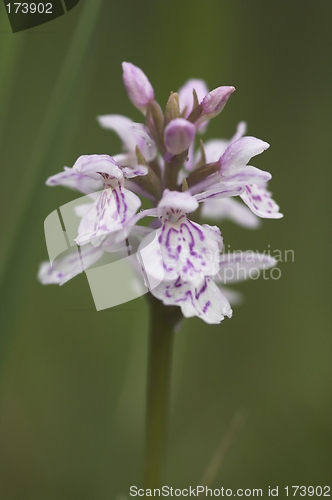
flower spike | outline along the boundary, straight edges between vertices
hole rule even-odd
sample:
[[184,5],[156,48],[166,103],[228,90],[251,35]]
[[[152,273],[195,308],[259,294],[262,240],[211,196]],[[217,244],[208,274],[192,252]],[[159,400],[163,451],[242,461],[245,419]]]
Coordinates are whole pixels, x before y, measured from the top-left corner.
[[[130,257],[131,266],[138,276],[138,285],[168,306],[177,306],[185,318],[196,316],[209,324],[218,324],[226,317],[233,316],[230,304],[240,302],[238,291],[228,290],[226,284],[257,276],[259,270],[265,271],[276,264],[275,260],[263,254],[252,255],[246,252],[223,255],[223,238],[219,227],[203,223],[205,218],[219,222],[228,219],[248,229],[258,228],[261,218],[277,219],[283,217],[267,186],[272,174],[248,164],[252,158],[266,150],[270,144],[254,137],[246,136],[246,122],[240,122],[232,138],[200,141],[199,150],[195,152],[196,133],[203,133],[209,121],[221,112],[235,88],[231,86],[221,86],[209,92],[204,80],[190,79],[177,92],[171,92],[163,111],[155,99],[153,88],[143,71],[129,62],[123,62],[123,81],[132,104],[146,115],[145,123],[134,123],[131,119],[121,115],[105,115],[97,117],[101,126],[117,133],[122,143],[122,152],[114,156],[93,154],[80,156],[73,166],[49,178],[46,183],[51,186],[60,185],[77,190],[88,196],[73,205],[76,226],[70,228],[70,242],[79,245],[80,249],[75,246],[55,259],[51,256],[51,264],[43,263],[37,276],[43,284],[55,283],[62,284],[96,263],[103,255],[115,254],[116,262]],[[139,211],[142,203],[140,196],[147,198],[150,207]],[[155,218],[148,228],[140,223],[145,217]]]

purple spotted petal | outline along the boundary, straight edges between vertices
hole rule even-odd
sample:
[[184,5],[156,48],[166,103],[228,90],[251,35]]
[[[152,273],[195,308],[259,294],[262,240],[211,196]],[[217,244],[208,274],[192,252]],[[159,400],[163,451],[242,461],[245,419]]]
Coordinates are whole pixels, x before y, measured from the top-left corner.
[[87,245],[79,250],[77,247],[72,248],[70,253],[65,256],[56,258],[52,265],[48,262],[41,263],[38,273],[38,279],[43,285],[52,284],[57,284],[62,285],[91,266],[101,258],[104,253],[102,249]]
[[224,254],[220,261],[220,269],[218,273],[214,278],[217,283],[224,283],[222,284],[234,283],[249,279],[256,279],[261,269],[268,269],[276,265],[277,262],[274,258],[267,254],[261,254],[251,251],[253,252],[240,252]]
[[133,218],[141,204],[140,200],[136,195],[119,184],[115,189],[104,189],[96,201],[92,205],[89,211],[83,217],[80,223],[78,231],[78,236],[75,240],[78,245],[84,245],[91,242],[95,247],[103,243],[108,234],[119,231],[123,234],[123,238],[126,238],[126,234],[122,229],[130,224]]
[[166,305],[176,305],[180,307],[185,318],[196,316],[203,320],[209,324],[218,324],[223,320],[225,316],[232,317],[232,310],[228,301],[216,284],[208,277],[203,280],[197,281],[196,283],[179,280],[171,283],[163,282],[150,292],[159,299]]
[[246,186],[244,191],[241,195],[241,197],[246,204],[252,211],[252,212],[260,217],[265,218],[269,218],[276,219],[284,217],[279,211],[279,207],[276,203],[272,198],[270,192],[265,189],[265,187],[254,184],[250,184]]
[[148,169],[146,166],[142,165],[138,165],[132,168],[130,167],[122,167],[122,171],[126,179],[130,179],[139,176],[143,176],[147,175],[148,171]]
[[129,97],[134,106],[141,110],[145,114],[147,107],[150,100],[154,98],[154,91],[148,79],[143,71],[139,68],[131,63],[125,62],[122,63],[123,73],[123,81]]
[[219,269],[219,258],[222,247],[222,239],[219,228],[207,225],[208,224],[200,225],[191,221],[184,215],[174,223],[167,220],[164,221],[161,228],[156,230],[156,238],[148,244],[143,240],[141,246],[144,250],[144,255],[142,255],[142,259],[148,279],[171,281],[181,279],[192,281],[216,274]]

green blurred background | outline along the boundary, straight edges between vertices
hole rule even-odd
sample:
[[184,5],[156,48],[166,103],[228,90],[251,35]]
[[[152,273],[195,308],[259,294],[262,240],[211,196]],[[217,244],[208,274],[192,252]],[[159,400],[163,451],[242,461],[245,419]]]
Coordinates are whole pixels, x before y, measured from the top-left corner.
[[147,336],[147,308],[144,298],[96,313],[85,275],[81,275],[62,287],[43,287],[35,280],[39,262],[47,258],[42,222],[51,211],[78,196],[75,192],[45,187],[45,179],[83,154],[119,152],[120,143],[116,135],[99,127],[95,118],[99,114],[118,113],[142,120],[127,98],[121,79],[121,61],[131,61],[147,73],[160,103],[165,103],[170,90],[176,90],[190,77],[205,78],[210,89],[220,85],[234,85],[237,89],[222,114],[209,125],[206,138],[231,137],[239,120],[248,121],[248,133],[271,143],[271,148],[252,163],[273,173],[271,188],[285,216],[281,221],[265,220],[259,231],[248,231],[225,221],[221,227],[226,245],[239,249],[294,251],[295,259],[280,263],[281,280],[245,282],[236,288],[245,294],[245,304],[234,309],[233,318],[213,327],[196,319],[187,320],[175,339],[171,418],[163,483],[177,488],[199,484],[202,474],[239,408],[247,412],[248,418],[213,482],[213,487],[256,488],[331,484],[331,312],[330,308],[331,252],[330,202],[331,184],[331,1],[244,0],[121,1],[83,0],[71,12],[47,24],[13,35],[2,3],[0,7],[0,148],[1,170],[0,199],[1,248],[0,437],[1,458],[0,499],[7,500],[98,500],[129,498],[129,485],[140,484],[142,474]]

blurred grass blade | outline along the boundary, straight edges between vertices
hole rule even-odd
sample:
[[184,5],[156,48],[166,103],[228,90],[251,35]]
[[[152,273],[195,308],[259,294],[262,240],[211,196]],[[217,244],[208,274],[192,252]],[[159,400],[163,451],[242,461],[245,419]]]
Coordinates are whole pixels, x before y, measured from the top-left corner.
[[40,175],[47,156],[52,147],[56,133],[60,125],[73,91],[83,77],[84,67],[84,58],[104,0],[90,0],[85,3],[70,45],[66,55],[43,119],[24,174],[18,187],[15,203],[15,210],[9,214],[8,223],[3,231],[2,238],[3,247],[0,253],[0,281],[1,287],[7,271],[10,271],[8,264],[19,233],[20,226],[25,218],[27,209],[33,199]]
[[244,425],[247,418],[247,413],[242,410],[238,410],[235,414],[233,418],[230,426],[227,432],[220,442],[220,444],[211,459],[201,479],[199,484],[209,487],[213,482],[221,468],[223,464],[227,454],[229,450],[232,446],[236,438],[242,429]]
[[23,50],[22,49],[26,38],[24,33],[17,37],[10,31],[8,18],[4,14],[0,18],[0,34],[2,42],[0,46],[0,148],[3,138],[3,134],[6,123],[6,120],[13,94],[14,88],[14,84]]

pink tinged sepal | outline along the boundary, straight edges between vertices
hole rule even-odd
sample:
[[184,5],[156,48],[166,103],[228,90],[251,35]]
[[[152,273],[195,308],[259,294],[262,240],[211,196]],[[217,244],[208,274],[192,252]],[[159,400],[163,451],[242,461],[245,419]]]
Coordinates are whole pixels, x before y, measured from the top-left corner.
[[283,217],[283,214],[279,212],[279,207],[276,202],[272,198],[270,192],[266,190],[264,186],[260,186],[255,184],[248,184],[245,188],[244,192],[240,195],[242,199],[251,210],[255,214],[260,217],[265,218],[278,219]]
[[261,270],[268,269],[275,266],[277,263],[276,259],[267,254],[261,254],[251,251],[246,252],[240,252],[223,254],[220,261],[220,269],[214,279],[218,283],[222,284],[235,283],[250,279],[256,279],[258,276]]
[[106,176],[108,180],[108,183],[112,184],[117,185],[119,181],[123,179],[123,175],[122,171],[120,167],[114,159],[107,155],[103,154],[101,155],[83,155],[78,158],[74,164],[73,169],[79,174],[90,176],[92,178],[98,180],[102,179],[105,185]]
[[178,279],[172,283],[164,282],[153,289],[151,293],[166,305],[176,305],[180,307],[185,318],[196,316],[209,324],[219,324],[227,315],[230,319],[232,315],[232,310],[228,301],[217,286],[210,277],[206,277],[202,280],[200,279],[195,282]]
[[99,260],[102,256],[104,252],[101,248],[96,248],[90,245],[88,245],[80,249],[76,247],[71,249],[70,253],[64,256],[56,258],[52,265],[48,262],[41,262],[38,273],[38,279],[43,285],[54,284],[62,285],[77,275],[84,271]]
[[101,245],[110,233],[117,233],[117,240],[125,239],[127,235],[126,227],[130,226],[133,218],[141,204],[140,199],[134,193],[124,188],[120,183],[114,188],[104,189],[98,198],[92,205],[90,209],[86,212],[81,221],[78,230],[78,236],[75,240],[78,245],[85,245],[91,242],[93,246],[97,246]]
[[130,99],[134,106],[140,110],[145,114],[149,101],[154,98],[154,91],[148,79],[142,70],[136,66],[132,64],[127,62],[122,62],[123,74],[123,81],[128,95]]
[[[244,186],[239,185],[235,183],[220,183],[220,182],[212,185],[204,190],[200,193],[194,194],[194,198],[199,202],[205,201],[213,199],[219,199],[224,198],[241,195],[244,190]],[[192,192],[196,189],[204,187],[202,182],[200,185],[194,186],[189,190]]]
[[259,227],[261,222],[257,216],[253,214],[251,210],[242,203],[233,198],[212,199],[213,198],[202,204],[201,215],[204,218],[208,218],[214,220],[220,220],[228,219],[244,227],[251,229]]
[[72,168],[79,174],[89,176],[94,179],[101,179],[103,183],[104,187],[117,187],[119,183],[122,183],[124,178],[128,178],[129,179],[138,176],[143,176],[147,174],[148,170],[146,166],[136,164],[134,167],[122,167],[116,162],[114,158],[107,155],[84,155],[80,156]]
[[237,126],[236,131],[234,135],[230,140],[218,139],[213,139],[208,141],[204,143],[204,147],[206,160],[207,163],[217,162],[224,153],[229,145],[234,142],[242,138],[246,130],[246,122],[240,122]]
[[220,175],[226,179],[232,179],[232,177],[240,176],[243,172],[244,177],[248,177],[248,173],[252,172],[252,175],[260,176],[262,183],[264,178],[266,178],[266,183],[272,176],[268,173],[247,165],[250,159],[266,150],[269,146],[269,144],[257,138],[246,136],[230,144],[219,160],[220,168]]
[[[185,118],[189,116],[193,109],[194,100],[193,97],[193,92],[195,91],[199,102],[201,102],[206,95],[208,94],[209,90],[204,80],[198,79],[190,79],[180,88],[178,92],[179,100],[181,115]],[[198,126],[198,130],[201,134],[206,130],[207,122],[203,122]]]
[[208,93],[203,99],[200,104],[202,108],[203,112],[196,122],[195,121],[196,126],[207,120],[211,119],[218,115],[224,108],[231,94],[235,91],[235,87],[231,86],[223,86],[215,89]]
[[64,171],[50,177],[46,180],[46,185],[50,186],[54,186],[61,185],[68,188],[76,190],[87,195],[98,191],[102,188],[103,183],[101,177],[98,179],[91,178],[89,175],[80,174],[73,168],[64,167]]
[[164,140],[166,148],[168,152],[174,155],[180,154],[189,148],[193,141],[196,133],[196,127],[191,123],[185,119],[181,118],[176,118],[178,119],[171,120],[166,127],[164,133]]

